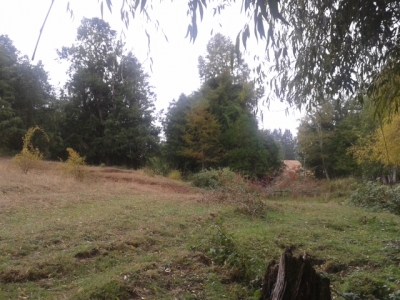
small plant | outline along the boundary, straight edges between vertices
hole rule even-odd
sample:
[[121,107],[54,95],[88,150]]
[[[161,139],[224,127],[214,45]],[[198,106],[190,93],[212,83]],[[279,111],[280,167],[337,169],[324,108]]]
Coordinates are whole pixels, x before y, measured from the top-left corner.
[[63,166],[63,169],[66,174],[71,175],[75,178],[75,179],[80,180],[86,177],[86,173],[83,167],[87,164],[85,162],[85,157],[81,157],[78,152],[71,148],[67,148],[68,156],[68,158]]
[[397,295],[393,291],[387,284],[386,280],[382,278],[361,271],[352,274],[347,278],[344,285],[345,291],[349,293],[349,295],[353,295],[357,298],[348,298],[351,299],[384,299],[382,300],[391,299],[396,299]]
[[232,281],[243,282],[251,286],[256,286],[260,283],[261,271],[258,267],[258,262],[247,254],[245,250],[240,248],[232,235],[228,233],[221,223],[219,224],[215,224],[210,228],[212,232],[212,236],[209,242],[209,248],[205,249],[212,257],[214,262],[220,265],[226,266],[231,269],[230,275]]
[[236,174],[228,168],[222,168],[224,169],[214,170],[216,169],[205,170],[193,175],[192,180],[192,185],[197,187],[214,189],[223,186],[229,185],[235,178]]
[[168,175],[169,180],[170,179],[177,180],[182,180],[182,176],[179,170],[172,170]]
[[17,166],[23,171],[23,173],[27,174],[29,170],[36,166],[43,158],[43,154],[39,148],[35,148],[32,143],[32,139],[35,132],[39,131],[43,133],[47,141],[49,141],[49,137],[44,130],[37,126],[28,129],[26,133],[23,138],[23,148],[21,152],[14,157],[14,161]]
[[391,187],[372,182],[367,182],[356,189],[356,191],[350,196],[349,203],[354,205],[368,208],[373,210],[380,211],[387,211],[396,214],[400,214],[400,186],[393,189]]
[[165,176],[169,173],[170,169],[168,165],[165,161],[165,160],[159,157],[152,157],[148,159],[146,165],[146,169],[148,169],[149,170],[145,172],[150,174],[152,174]]

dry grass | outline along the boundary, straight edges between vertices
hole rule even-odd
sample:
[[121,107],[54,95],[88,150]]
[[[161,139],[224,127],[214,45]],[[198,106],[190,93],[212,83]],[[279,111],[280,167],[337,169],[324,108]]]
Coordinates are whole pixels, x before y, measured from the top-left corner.
[[[211,195],[190,187],[188,183],[157,176],[150,177],[143,172],[112,168],[86,167],[88,175],[84,182],[63,176],[58,163],[45,162],[28,174],[24,174],[13,166],[9,159],[0,159],[0,299],[171,299],[256,299],[253,294],[260,284],[260,277],[269,261],[277,258],[286,246],[311,255],[318,270],[328,273],[336,290],[363,293],[379,294],[384,285],[394,289],[400,280],[400,272],[398,268],[400,217],[385,213],[376,213],[345,205],[344,199],[331,201],[319,198],[283,198],[267,201],[266,218],[254,218],[237,211],[233,206],[202,200]],[[247,277],[251,282],[240,281]]]

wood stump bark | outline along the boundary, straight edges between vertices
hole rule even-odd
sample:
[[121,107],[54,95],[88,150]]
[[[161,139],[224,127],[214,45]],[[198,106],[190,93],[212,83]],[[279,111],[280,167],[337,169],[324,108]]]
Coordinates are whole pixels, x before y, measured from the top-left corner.
[[331,300],[330,282],[328,278],[323,277],[317,274],[311,263],[310,259],[305,253],[303,256],[293,257],[292,252],[288,249],[282,253],[279,264],[277,264],[274,260],[269,263],[264,278],[262,291],[260,300]]

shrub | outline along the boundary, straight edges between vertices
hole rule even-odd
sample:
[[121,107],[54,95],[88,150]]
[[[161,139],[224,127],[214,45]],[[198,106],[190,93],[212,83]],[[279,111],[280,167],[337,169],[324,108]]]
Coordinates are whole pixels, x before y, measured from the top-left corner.
[[209,188],[214,189],[222,186],[226,186],[230,184],[236,178],[236,174],[228,168],[224,168],[218,170],[212,169],[208,170],[204,170],[198,173],[193,175],[191,179],[193,186],[204,188]]
[[148,173],[154,175],[154,174],[159,175],[165,176],[169,173],[170,169],[167,162],[163,159],[159,157],[152,157],[148,159],[146,165],[146,173]]
[[192,185],[199,187],[213,189],[210,193],[205,194],[206,200],[235,206],[236,211],[254,217],[264,217],[267,211],[267,204],[263,201],[261,193],[255,189],[253,185],[238,174],[235,173],[228,168],[217,170],[206,170],[194,175],[192,178]]
[[182,180],[182,176],[179,170],[172,170],[168,175],[169,180],[170,179],[177,180]]
[[21,152],[14,157],[14,161],[17,166],[23,171],[23,173],[27,174],[29,170],[36,166],[43,158],[43,154],[39,148],[35,148],[32,143],[32,139],[35,132],[39,131],[43,133],[47,141],[49,141],[49,137],[44,130],[37,126],[28,129],[23,139],[23,148]]
[[349,203],[354,205],[368,208],[373,210],[382,211],[386,211],[397,214],[400,214],[400,186],[393,188],[377,183],[371,182],[367,182],[359,187],[349,198]]
[[255,258],[251,257],[246,250],[239,246],[233,235],[228,233],[220,221],[219,224],[215,224],[210,227],[211,238],[203,243],[202,247],[204,251],[211,255],[214,262],[229,268],[230,270],[229,274],[231,281],[242,282],[250,286],[258,286],[261,282],[261,271],[259,267],[260,262]]
[[87,174],[86,173],[85,169],[83,168],[86,164],[85,161],[85,157],[81,157],[78,152],[77,152],[71,148],[67,148],[68,155],[68,159],[66,161],[63,166],[63,169],[65,173],[74,177],[75,179],[80,180],[85,178]]

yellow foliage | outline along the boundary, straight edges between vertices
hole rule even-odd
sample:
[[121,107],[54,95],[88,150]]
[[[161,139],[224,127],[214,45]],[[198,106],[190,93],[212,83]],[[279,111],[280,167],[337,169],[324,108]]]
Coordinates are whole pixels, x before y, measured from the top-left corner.
[[87,174],[84,168],[86,164],[85,159],[85,157],[81,157],[78,152],[71,148],[67,148],[68,156],[68,158],[63,166],[64,172],[69,175],[72,175],[75,179],[79,180],[85,178]]
[[170,179],[177,180],[182,180],[182,176],[179,170],[172,170],[168,175],[169,180]]
[[400,127],[400,115],[396,115],[391,121],[383,124],[367,139],[365,138],[360,140],[360,144],[350,148],[350,153],[356,158],[358,163],[369,162],[379,162],[386,166],[400,166],[400,137],[399,133]]
[[37,165],[43,158],[43,153],[40,152],[39,148],[35,148],[32,143],[32,139],[35,132],[39,131],[43,133],[47,141],[49,141],[49,137],[44,130],[37,126],[28,129],[26,133],[23,138],[23,148],[21,152],[14,157],[14,161],[19,168],[26,174],[31,169]]
[[182,155],[196,160],[202,164],[202,169],[204,169],[207,163],[214,163],[220,160],[221,154],[221,148],[219,141],[221,130],[220,126],[216,118],[209,110],[209,104],[205,102],[202,102],[194,106],[193,106],[186,116],[188,124],[185,133],[182,137],[186,144],[186,147],[182,148],[181,153]]

